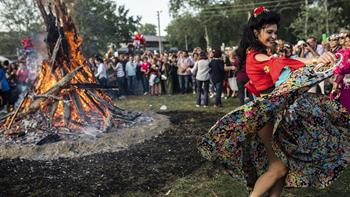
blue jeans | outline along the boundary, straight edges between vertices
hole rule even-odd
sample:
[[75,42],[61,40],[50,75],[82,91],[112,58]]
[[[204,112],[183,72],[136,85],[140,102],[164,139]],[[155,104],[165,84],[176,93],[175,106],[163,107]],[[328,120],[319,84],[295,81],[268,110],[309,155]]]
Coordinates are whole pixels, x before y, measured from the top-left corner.
[[208,106],[209,100],[209,80],[205,81],[202,81],[196,80],[197,94],[197,99],[196,104],[199,105],[201,104],[201,94],[202,86],[204,83],[204,105],[207,106]]
[[107,79],[105,78],[100,78],[99,77],[98,82],[101,86],[107,86]]
[[128,76],[127,80],[128,84],[127,88],[128,86],[128,92],[129,94],[133,94],[135,89],[135,76]]
[[117,96],[124,96],[125,94],[125,77],[117,77],[117,81],[119,90],[119,95]]
[[222,93],[223,89],[223,82],[221,81],[222,82],[218,82],[213,85],[215,85],[216,93],[215,105],[220,106],[218,105],[222,105],[221,98]]
[[180,92],[183,94],[187,92],[188,91],[189,83],[189,77],[191,76],[187,75],[178,75],[179,80],[179,84]]
[[149,79],[145,76],[143,76],[142,84],[143,86],[143,91],[144,93],[148,93],[149,91]]

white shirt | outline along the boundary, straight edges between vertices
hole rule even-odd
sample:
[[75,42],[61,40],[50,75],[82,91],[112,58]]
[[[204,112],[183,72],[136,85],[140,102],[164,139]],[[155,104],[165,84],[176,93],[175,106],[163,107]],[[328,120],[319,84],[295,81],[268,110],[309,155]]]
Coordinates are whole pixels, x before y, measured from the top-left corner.
[[125,75],[125,74],[122,63],[118,62],[116,67],[117,77],[124,77]]
[[107,73],[106,66],[102,63],[101,63],[98,65],[97,72],[95,75],[96,78],[100,79],[105,78],[107,79]]
[[192,73],[196,73],[196,79],[200,81],[206,81],[210,79],[210,75],[209,73],[210,69],[209,65],[209,61],[205,59],[204,59],[197,61],[194,66],[191,70]]

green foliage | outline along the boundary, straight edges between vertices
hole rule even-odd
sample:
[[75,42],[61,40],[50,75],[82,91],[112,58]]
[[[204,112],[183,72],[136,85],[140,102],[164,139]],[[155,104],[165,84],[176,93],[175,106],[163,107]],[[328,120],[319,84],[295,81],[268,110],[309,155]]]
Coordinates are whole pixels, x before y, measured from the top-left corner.
[[0,35],[0,44],[1,42],[0,49],[0,55],[3,55],[9,58],[11,58],[13,59],[16,54],[17,50],[17,48],[21,48],[22,47],[20,41],[20,40],[23,36],[24,35],[17,32],[1,32]]
[[142,24],[140,25],[139,32],[140,32],[144,35],[157,35],[157,30],[156,32],[157,28],[156,25],[147,23],[143,24],[142,26]]
[[28,36],[32,33],[39,32],[43,30],[42,19],[38,10],[32,0],[15,0],[17,1],[9,0],[0,0],[0,23],[2,24],[3,32],[0,33],[0,54],[5,56],[11,57],[15,56],[17,48],[21,48],[21,44],[20,42],[24,37]]
[[186,47],[186,38],[188,43],[189,48],[193,48],[197,46],[205,47],[204,31],[204,27],[198,17],[193,16],[189,14],[184,14],[186,15],[181,16],[176,19],[171,21],[171,22],[166,29],[169,41],[172,46],[176,46],[182,48],[180,49],[185,49]]
[[340,21],[338,21],[338,25],[339,24],[341,28],[345,28],[349,30],[350,28],[350,22],[349,24],[350,18],[350,2],[347,0],[335,0],[333,1],[329,1],[329,6],[333,8],[339,9],[340,12],[338,16],[340,19]]
[[216,0],[169,0],[169,10],[172,15],[175,16],[180,15],[178,14],[184,10],[187,10],[187,8],[198,9],[202,8],[202,7],[210,4],[211,3],[219,2]]
[[0,0],[0,6],[1,10],[0,21],[10,32],[22,32],[20,33],[37,32],[43,30],[42,25],[42,19],[39,11],[35,6],[34,1],[30,0],[15,0],[17,1],[9,0]]
[[[137,27],[141,18],[137,17],[129,16],[129,11],[123,6],[117,6],[114,0],[65,0],[72,13],[79,30],[79,31],[83,38],[83,51],[89,56],[98,53],[104,54],[109,44],[113,43],[117,45],[122,42],[126,42],[130,40],[133,32],[137,30]],[[20,47],[20,42],[24,37],[36,32],[45,31],[43,27],[43,22],[39,10],[35,5],[33,0],[0,0],[1,13],[0,18],[0,22],[6,27],[5,32],[11,32],[12,37],[5,33],[0,35],[0,41],[7,44],[0,45],[0,53],[5,54],[14,55],[16,51],[16,47]]]
[[[328,18],[328,23],[329,33],[333,33],[337,32],[342,25],[341,22],[341,13],[344,11],[338,7],[334,7],[328,6],[328,16],[326,13],[323,0],[318,2],[320,3],[313,4],[313,6],[304,7],[299,13],[297,18],[293,22],[290,26],[294,34],[300,39],[305,38],[311,35],[315,36],[320,39],[323,33],[327,33],[326,21]],[[306,18],[308,18],[307,23],[307,28],[305,32],[305,28]]]
[[[176,16],[172,23],[167,27],[168,36],[170,43],[181,48],[185,48],[185,37],[187,37],[189,49],[198,46],[205,47],[209,46],[213,48],[219,48],[224,42],[226,46],[237,45],[240,39],[242,26],[247,22],[249,15],[255,7],[262,5],[271,10],[274,10],[282,14],[282,18],[279,33],[280,37],[289,41],[296,41],[295,37],[290,31],[290,24],[297,15],[300,9],[301,1],[295,2],[291,0],[283,0],[279,1],[273,0],[266,1],[258,0],[242,0],[228,1],[222,0],[213,1],[177,0],[170,0],[170,11]],[[192,14],[184,13],[181,14],[183,7],[189,8],[193,10]],[[207,36],[205,33],[207,28]]]
[[107,50],[107,46],[111,43],[118,45],[122,42],[126,42],[131,39],[132,33],[137,30],[137,26],[141,18],[139,17],[128,16],[129,12],[124,6],[118,6],[111,0],[77,0],[74,7],[74,17],[76,20],[80,33],[83,37],[83,51],[88,55],[93,55],[97,53],[103,54]]
[[207,47],[218,48],[224,43],[231,46],[237,44],[239,40],[241,27],[245,22],[247,18],[247,13],[243,13],[233,12],[230,10],[221,9],[226,8],[227,4],[213,5],[208,3],[206,6],[202,5],[202,9],[196,14],[192,14],[186,13],[182,15],[177,16],[170,24],[167,28],[168,37],[169,41],[172,45],[177,46],[183,49],[185,48],[185,41],[187,36],[188,48],[191,49],[198,46],[205,48]]

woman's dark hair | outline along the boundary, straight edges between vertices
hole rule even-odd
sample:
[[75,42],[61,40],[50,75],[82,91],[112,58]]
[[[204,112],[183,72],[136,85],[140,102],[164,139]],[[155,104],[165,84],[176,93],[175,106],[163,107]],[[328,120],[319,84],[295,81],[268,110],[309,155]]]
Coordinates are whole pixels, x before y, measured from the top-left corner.
[[207,54],[205,51],[201,51],[199,55],[199,56],[201,60],[204,59],[208,59]]
[[99,63],[103,63],[103,59],[100,57],[97,57],[95,58],[97,62],[98,60]]
[[220,49],[218,49],[214,50],[214,52],[213,57],[216,58],[221,58],[222,57],[222,53]]
[[262,53],[267,53],[266,48],[257,38],[255,35],[254,30],[260,30],[266,25],[273,24],[277,24],[275,25],[279,26],[280,16],[279,14],[273,11],[264,10],[263,12],[259,14],[255,17],[253,12],[247,23],[243,28],[243,32],[237,51],[237,56],[239,61],[238,70],[242,70],[245,66],[246,60],[246,53],[247,49],[252,48]]

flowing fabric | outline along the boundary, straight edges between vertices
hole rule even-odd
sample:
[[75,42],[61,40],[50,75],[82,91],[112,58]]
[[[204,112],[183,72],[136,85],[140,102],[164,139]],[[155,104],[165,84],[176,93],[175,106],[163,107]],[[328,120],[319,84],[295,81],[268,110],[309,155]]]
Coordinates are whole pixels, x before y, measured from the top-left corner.
[[350,114],[350,48],[346,48],[348,49],[343,49],[338,51],[338,53],[342,54],[343,58],[343,60],[340,65],[336,68],[334,72],[336,77],[336,82],[339,83],[339,101],[348,111]]
[[310,87],[333,75],[333,71],[328,71],[323,74],[315,74],[312,67],[306,66],[291,73],[289,79],[276,88],[272,93],[240,107],[229,113],[219,120],[199,142],[199,149],[203,156],[212,161],[220,162],[232,177],[245,183],[248,187],[253,187],[258,177],[268,169],[268,161],[264,146],[256,133],[268,123],[274,123],[273,146],[275,153],[289,169],[285,181],[286,187],[306,187],[310,186],[324,188],[337,178],[350,160],[350,118],[346,110],[338,103],[330,100],[327,96],[311,94],[307,92]]

